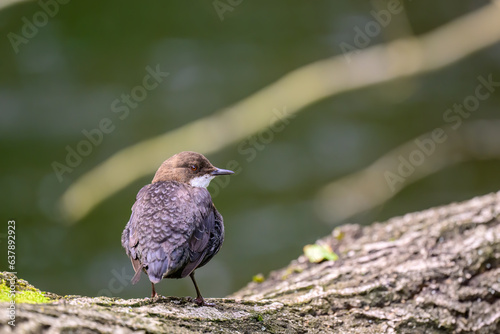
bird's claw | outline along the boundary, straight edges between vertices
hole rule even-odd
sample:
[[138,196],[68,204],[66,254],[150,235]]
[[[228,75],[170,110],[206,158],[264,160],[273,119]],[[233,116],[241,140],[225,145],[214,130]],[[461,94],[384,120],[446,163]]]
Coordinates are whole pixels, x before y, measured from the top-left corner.
[[199,306],[208,306],[213,307],[217,305],[214,303],[210,303],[205,301],[203,297],[191,298],[193,297],[187,297],[188,301],[196,303]]
[[155,293],[157,294],[152,295],[149,299],[153,302],[156,302],[162,298],[163,298],[163,296],[159,294]]

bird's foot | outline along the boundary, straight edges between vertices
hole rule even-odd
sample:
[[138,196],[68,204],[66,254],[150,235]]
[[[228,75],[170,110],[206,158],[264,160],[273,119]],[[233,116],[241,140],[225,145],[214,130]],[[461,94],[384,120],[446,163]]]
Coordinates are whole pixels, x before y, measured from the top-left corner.
[[217,304],[214,303],[211,303],[207,302],[202,298],[197,298],[194,300],[197,305],[200,306],[209,306],[213,307]]
[[213,307],[217,305],[214,303],[210,303],[205,301],[203,297],[199,296],[201,297],[194,298],[190,297],[187,297],[188,300],[195,303],[199,306],[209,306]]
[[155,293],[157,294],[152,295],[149,299],[153,302],[156,302],[162,298],[163,298],[163,296],[159,294]]

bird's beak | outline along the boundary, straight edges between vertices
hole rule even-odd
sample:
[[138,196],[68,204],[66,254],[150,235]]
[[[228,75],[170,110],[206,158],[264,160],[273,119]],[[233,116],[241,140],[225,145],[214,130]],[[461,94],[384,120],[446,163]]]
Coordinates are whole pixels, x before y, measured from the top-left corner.
[[211,172],[211,175],[217,176],[220,175],[227,175],[234,174],[234,171],[229,170],[225,169],[216,168],[215,170]]

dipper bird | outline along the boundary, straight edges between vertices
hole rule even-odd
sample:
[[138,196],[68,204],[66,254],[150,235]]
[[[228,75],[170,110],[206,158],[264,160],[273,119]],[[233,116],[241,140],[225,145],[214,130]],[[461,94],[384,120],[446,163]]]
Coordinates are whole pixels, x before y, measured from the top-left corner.
[[177,154],[164,161],[156,173],[151,184],[146,185],[138,192],[131,216],[122,234],[121,241],[136,273],[132,279],[133,284],[138,283],[142,270],[147,274],[152,284],[152,298],[156,297],[155,285],[163,278],[183,278],[189,275],[195,287],[197,295],[195,302],[199,305],[211,305],[204,301],[194,277],[194,271],[209,262],[219,250],[224,240],[224,231],[223,218],[214,206],[210,194],[206,188],[215,176],[233,174],[233,171],[214,167],[203,155],[195,152],[186,151]]

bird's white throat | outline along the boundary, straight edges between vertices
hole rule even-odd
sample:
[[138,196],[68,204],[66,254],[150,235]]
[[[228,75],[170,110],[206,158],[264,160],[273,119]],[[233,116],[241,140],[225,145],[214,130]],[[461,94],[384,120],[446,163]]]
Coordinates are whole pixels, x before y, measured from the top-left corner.
[[190,180],[190,185],[194,187],[200,187],[207,188],[210,183],[210,182],[215,176],[213,175],[207,174],[205,175],[193,178],[194,179]]

